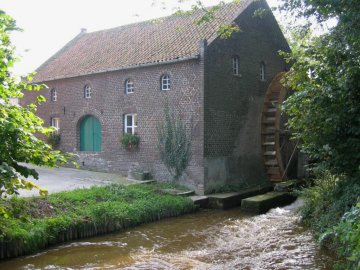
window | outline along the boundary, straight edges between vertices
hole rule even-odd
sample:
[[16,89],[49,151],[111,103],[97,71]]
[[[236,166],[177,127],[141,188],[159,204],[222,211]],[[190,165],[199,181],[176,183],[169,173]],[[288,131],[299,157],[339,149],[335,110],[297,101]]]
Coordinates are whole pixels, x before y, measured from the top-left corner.
[[54,133],[58,134],[60,130],[60,118],[51,118],[51,126],[56,128],[56,131]]
[[128,114],[124,115],[124,132],[127,133],[134,134],[136,133],[137,123],[137,114]]
[[125,90],[126,94],[129,94],[134,92],[134,84],[132,80],[128,79],[125,82]]
[[265,81],[266,80],[265,71],[265,64],[266,63],[262,62],[260,64],[260,79],[261,81]]
[[165,91],[170,90],[170,76],[166,74],[162,76],[161,79],[161,90]]
[[234,56],[232,59],[232,63],[233,75],[235,76],[239,76],[239,58],[238,56]]
[[56,100],[57,102],[57,93],[55,88],[51,89],[51,101],[55,102]]
[[91,86],[89,85],[85,85],[84,90],[84,98],[91,98]]

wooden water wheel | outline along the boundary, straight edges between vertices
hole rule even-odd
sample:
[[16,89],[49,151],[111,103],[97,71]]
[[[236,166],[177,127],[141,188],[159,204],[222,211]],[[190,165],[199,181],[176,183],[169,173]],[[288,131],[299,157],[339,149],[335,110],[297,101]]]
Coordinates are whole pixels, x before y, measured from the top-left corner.
[[286,118],[281,112],[281,104],[288,94],[287,90],[280,82],[285,73],[283,72],[277,75],[270,84],[266,92],[264,104],[261,121],[261,135],[262,151],[266,172],[269,178],[273,182],[280,182],[288,179],[288,177],[296,177],[297,166],[297,143],[291,140],[289,131],[286,128]]

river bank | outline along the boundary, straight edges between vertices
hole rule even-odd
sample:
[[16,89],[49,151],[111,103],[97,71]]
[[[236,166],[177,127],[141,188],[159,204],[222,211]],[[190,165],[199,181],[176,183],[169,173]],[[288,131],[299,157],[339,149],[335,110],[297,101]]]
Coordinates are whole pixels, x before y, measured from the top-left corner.
[[13,198],[7,202],[15,209],[12,217],[0,220],[0,259],[10,258],[32,253],[49,246],[67,241],[118,231],[141,224],[192,212],[196,209],[192,201],[188,198],[170,195],[163,192],[164,185],[160,184],[123,186],[114,184],[106,187],[95,187],[51,194],[46,197],[22,198]]
[[297,269],[330,270],[333,263],[332,256],[321,250],[314,240],[311,233],[298,222],[300,218],[297,212],[299,201],[289,206],[273,209],[262,215],[252,215],[242,212],[240,207],[227,210],[201,209],[197,212],[138,226],[121,232],[69,242],[42,251],[31,256],[26,256],[7,261],[0,262],[0,270],[20,270],[51,269],[65,270],[80,269],[117,269],[140,270],[149,269],[160,270],[171,269],[186,270],[195,269],[199,270],[256,269],[268,270],[281,269]]

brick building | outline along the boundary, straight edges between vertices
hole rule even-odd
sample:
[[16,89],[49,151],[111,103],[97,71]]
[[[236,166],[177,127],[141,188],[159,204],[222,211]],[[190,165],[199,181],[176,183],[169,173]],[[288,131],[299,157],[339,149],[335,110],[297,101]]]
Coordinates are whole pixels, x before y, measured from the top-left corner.
[[[275,19],[265,1],[244,0],[237,4],[227,4],[215,13],[215,19],[199,25],[193,23],[201,17],[201,10],[189,15],[174,15],[154,21],[148,21],[90,33],[83,31],[40,67],[34,81],[38,83],[45,83],[49,88],[39,92],[48,99],[38,107],[38,114],[45,122],[58,127],[61,135],[60,150],[77,153],[81,167],[103,171],[126,173],[133,164],[152,173],[154,179],[169,180],[169,174],[160,159],[157,147],[157,125],[162,122],[164,107],[166,103],[180,113],[191,132],[192,144],[192,159],[181,181],[201,192],[226,184],[256,186],[268,182],[261,145],[261,118],[266,90],[273,77],[286,68],[285,62],[278,54],[279,50],[289,51],[288,46]],[[118,141],[125,132],[136,132],[141,139],[138,149],[128,151]],[[217,31],[223,24],[237,24],[241,30],[227,39],[222,39]],[[261,17],[253,16],[255,10],[261,8],[268,10]],[[28,93],[22,102],[33,101],[35,93]]]

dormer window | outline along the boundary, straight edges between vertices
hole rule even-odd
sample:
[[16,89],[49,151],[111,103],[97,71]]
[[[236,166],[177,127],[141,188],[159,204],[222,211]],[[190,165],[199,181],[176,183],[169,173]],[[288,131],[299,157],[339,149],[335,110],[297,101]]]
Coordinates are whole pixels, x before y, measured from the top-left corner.
[[166,91],[171,89],[171,85],[170,76],[166,74],[162,76],[161,79],[161,89],[162,91]]
[[266,68],[265,63],[262,61],[260,64],[260,81],[265,81],[266,79],[266,72],[265,74]]
[[54,88],[52,89],[51,90],[51,94],[50,92],[51,97],[51,101],[55,102],[56,100],[57,102],[57,93],[55,88]]
[[134,93],[134,84],[132,80],[131,79],[127,79],[125,82],[125,93],[127,94]]
[[89,85],[85,85],[84,90],[84,98],[90,99],[91,97],[91,86]]
[[238,56],[234,56],[232,59],[232,67],[233,75],[235,76],[239,76],[240,72],[239,74],[239,58]]

